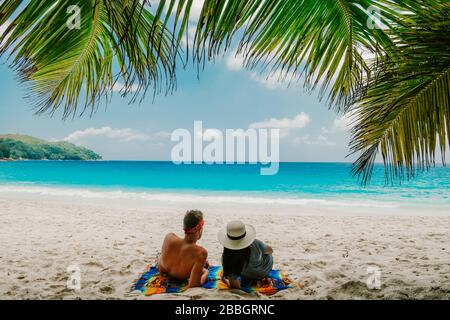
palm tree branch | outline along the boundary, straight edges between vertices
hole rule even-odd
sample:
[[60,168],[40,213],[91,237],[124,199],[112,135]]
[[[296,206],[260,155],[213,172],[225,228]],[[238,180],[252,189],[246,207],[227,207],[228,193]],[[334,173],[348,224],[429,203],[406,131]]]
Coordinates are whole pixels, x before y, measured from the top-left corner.
[[367,85],[366,89],[351,108],[357,118],[351,144],[352,153],[362,153],[354,164],[353,172],[360,177],[363,184],[369,183],[371,177],[374,163],[379,152],[382,156],[385,166],[386,179],[391,182],[395,179],[409,178],[415,175],[417,170],[426,170],[435,165],[435,154],[439,145],[441,160],[445,166],[445,155],[450,138],[450,54],[443,48],[450,41],[448,32],[448,3],[439,0],[437,4],[427,10],[418,10],[415,15],[406,17],[404,24],[398,30],[397,37],[394,41],[396,48],[390,50],[390,56],[382,57],[381,61],[373,66],[375,76]]
[[[93,7],[92,30],[78,57],[67,71],[62,74],[60,79],[55,83],[54,95],[59,91],[61,91],[61,87],[63,87],[65,82],[73,75],[75,71],[84,65],[88,54],[95,48],[96,42],[99,36],[103,32],[103,28],[100,27],[100,23],[99,19],[102,8],[102,3],[96,1]],[[42,108],[39,112],[43,112],[46,111],[46,108]],[[39,76],[39,71],[37,71],[33,76]],[[57,110],[56,109],[57,105],[53,105],[53,111]],[[92,99],[93,102],[96,99]],[[33,77],[30,78],[33,79]]]
[[[173,63],[175,53],[170,49],[171,34],[159,24],[153,24],[153,16],[139,0],[120,1],[116,0],[58,0],[48,1],[28,0],[25,7],[17,6],[16,0],[4,0],[0,6],[0,19],[6,20],[17,14],[0,38],[0,55],[7,54],[14,58],[11,65],[19,73],[20,79],[30,85],[30,93],[27,97],[31,99],[37,107],[39,113],[49,110],[54,113],[63,105],[63,117],[76,114],[79,98],[84,87],[85,92],[83,113],[90,105],[91,112],[95,111],[102,96],[108,99],[117,81],[124,82],[121,91],[122,95],[133,94],[132,102],[140,92],[146,92],[149,85],[153,85],[155,92],[161,88],[163,79],[168,90],[175,84],[175,75]],[[66,24],[68,16],[67,8],[72,5],[77,5],[81,10],[81,29],[69,29]],[[153,40],[149,42],[150,34]]]
[[[392,44],[386,30],[366,27],[370,16],[366,9],[372,6],[381,10],[380,20],[389,27],[397,20],[396,1],[392,0],[377,1],[373,0],[318,0],[314,1],[298,0],[251,0],[245,1],[205,0],[196,30],[193,48],[193,58],[196,63],[203,63],[204,59],[213,60],[233,44],[233,38],[238,37],[237,50],[244,58],[246,67],[251,68],[259,67],[272,73],[283,73],[293,80],[305,77],[305,86],[310,89],[320,88],[320,97],[328,96],[329,103],[343,111],[359,90],[366,78],[370,78],[369,69],[359,50],[380,54],[385,53],[382,48]],[[175,49],[180,46],[183,33],[187,27],[187,21],[193,1],[163,0],[159,5],[155,21],[164,21],[164,26],[169,22],[169,16],[173,18],[173,32],[176,36]],[[164,9],[168,3],[170,8],[164,17]]]
[[[354,137],[355,141],[353,145],[354,152],[361,150],[361,146],[365,146],[366,151],[356,162],[353,169],[354,174],[362,176],[363,183],[367,183],[370,179],[373,166],[368,164],[374,162],[377,154],[381,148],[383,159],[390,160],[387,179],[400,178],[404,175],[402,165],[405,165],[408,177],[414,176],[414,163],[421,170],[427,169],[434,164],[434,153],[435,145],[433,136],[438,135],[439,139],[442,162],[445,163],[446,142],[450,142],[450,104],[450,68],[447,68],[440,73],[414,86],[410,90],[398,96],[389,108],[390,112],[384,112],[385,116],[380,119],[376,118],[373,122],[377,121],[379,126],[375,129],[377,138],[370,140],[370,145],[366,146],[366,132],[360,133]],[[367,125],[367,121],[361,121],[361,126]],[[443,92],[443,97],[438,93]],[[435,123],[436,119],[442,120]]]

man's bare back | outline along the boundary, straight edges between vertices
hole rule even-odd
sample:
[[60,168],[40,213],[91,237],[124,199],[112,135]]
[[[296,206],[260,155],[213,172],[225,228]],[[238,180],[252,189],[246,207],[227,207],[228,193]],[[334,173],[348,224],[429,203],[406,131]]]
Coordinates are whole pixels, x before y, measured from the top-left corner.
[[201,238],[202,232],[203,220],[199,220],[198,225],[191,229],[185,228],[186,233],[184,238],[179,237],[173,233],[166,235],[162,248],[162,253],[158,263],[158,267],[160,271],[165,273],[174,278],[181,280],[185,280],[189,279],[189,287],[197,287],[202,285],[206,280],[209,272],[204,268],[207,264],[207,251],[202,247],[197,245],[196,241]]

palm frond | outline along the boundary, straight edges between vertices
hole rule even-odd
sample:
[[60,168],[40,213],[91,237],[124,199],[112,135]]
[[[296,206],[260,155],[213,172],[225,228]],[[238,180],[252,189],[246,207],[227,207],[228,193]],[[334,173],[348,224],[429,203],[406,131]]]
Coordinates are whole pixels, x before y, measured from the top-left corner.
[[[370,51],[377,56],[384,52],[384,48],[392,45],[391,40],[386,31],[399,20],[398,1],[390,0],[377,1],[373,0],[250,0],[243,1],[224,0],[205,0],[199,21],[196,28],[196,34],[193,46],[195,60],[200,63],[206,59],[213,59],[223,52],[230,46],[235,35],[239,34],[238,52],[244,56],[246,66],[250,68],[260,66],[264,69],[285,74],[291,74],[293,79],[305,76],[305,86],[310,89],[320,88],[320,98],[328,94],[329,101],[339,107],[345,107],[370,75],[370,70],[361,53]],[[173,32],[176,36],[173,45],[177,48],[186,29],[193,0],[161,0],[155,21],[163,21],[165,26],[173,17]],[[372,18],[379,19],[386,28],[370,28],[369,23]],[[368,9],[379,10],[380,14],[375,14],[373,18]],[[169,8],[164,18],[164,10]]]
[[[39,112],[49,111],[54,112],[63,106],[63,117],[76,114],[80,98],[84,99],[83,113],[88,107],[94,111],[100,99],[110,94],[116,81],[124,82],[122,95],[133,93],[134,99],[140,91],[145,91],[151,84],[155,90],[160,89],[164,79],[169,88],[175,78],[173,67],[174,53],[170,50],[171,34],[152,22],[154,18],[145,6],[138,0],[54,0],[48,1],[32,0],[28,1],[2,0],[0,6],[0,23],[11,21],[4,34],[0,36],[0,55],[7,54],[12,57],[12,66],[18,73],[20,79],[30,85],[30,97],[37,106]],[[74,4],[80,8],[80,29],[68,27],[67,22],[70,16],[67,9]],[[150,34],[153,41],[149,43]]]
[[396,54],[384,58],[380,64],[376,66],[376,76],[368,85],[368,89],[353,110],[357,118],[351,146],[353,153],[361,154],[354,165],[353,172],[360,177],[364,184],[370,180],[377,154],[381,153],[385,166],[387,180],[409,178],[415,175],[417,171],[426,170],[435,164],[436,153],[439,149],[442,156],[441,162],[445,165],[445,154],[450,138],[450,55],[447,48],[450,43],[449,2],[442,1],[439,5],[418,11],[405,26],[397,30]]

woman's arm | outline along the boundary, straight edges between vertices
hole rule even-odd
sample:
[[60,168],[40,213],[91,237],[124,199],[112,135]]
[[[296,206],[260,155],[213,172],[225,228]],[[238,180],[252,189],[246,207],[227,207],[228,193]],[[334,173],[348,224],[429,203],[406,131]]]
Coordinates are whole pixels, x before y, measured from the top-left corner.
[[224,277],[223,280],[227,285],[229,287],[232,289],[239,289],[241,288],[239,279],[237,278],[227,279],[229,278]]
[[232,279],[229,281],[230,287],[230,288],[235,289],[240,289],[241,287],[239,279]]
[[264,252],[264,255],[269,255],[273,254],[273,249],[272,247],[267,245],[267,246]]
[[256,245],[262,253],[264,255],[269,255],[273,254],[273,248],[262,241],[257,239],[256,238],[255,243]]

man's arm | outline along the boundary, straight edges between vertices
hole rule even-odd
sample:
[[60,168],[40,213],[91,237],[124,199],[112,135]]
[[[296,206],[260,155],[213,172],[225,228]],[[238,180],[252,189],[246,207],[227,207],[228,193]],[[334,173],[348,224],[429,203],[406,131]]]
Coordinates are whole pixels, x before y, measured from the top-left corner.
[[168,271],[166,268],[164,259],[162,258],[165,257],[167,254],[169,246],[170,248],[171,239],[175,236],[177,236],[173,233],[170,233],[165,236],[161,249],[161,253],[158,259],[157,263],[159,271],[161,271],[165,273],[169,272]]
[[272,247],[267,245],[264,251],[264,255],[269,255],[273,254],[273,249]]
[[204,268],[207,258],[207,254],[206,250],[202,249],[199,253],[197,258],[191,271],[189,282],[188,286],[191,288],[196,287],[198,287],[202,285],[206,282],[208,274],[208,271]]
[[273,249],[272,247],[257,239],[256,238],[255,242],[258,247],[259,247],[263,254],[264,255],[269,255],[273,254]]

